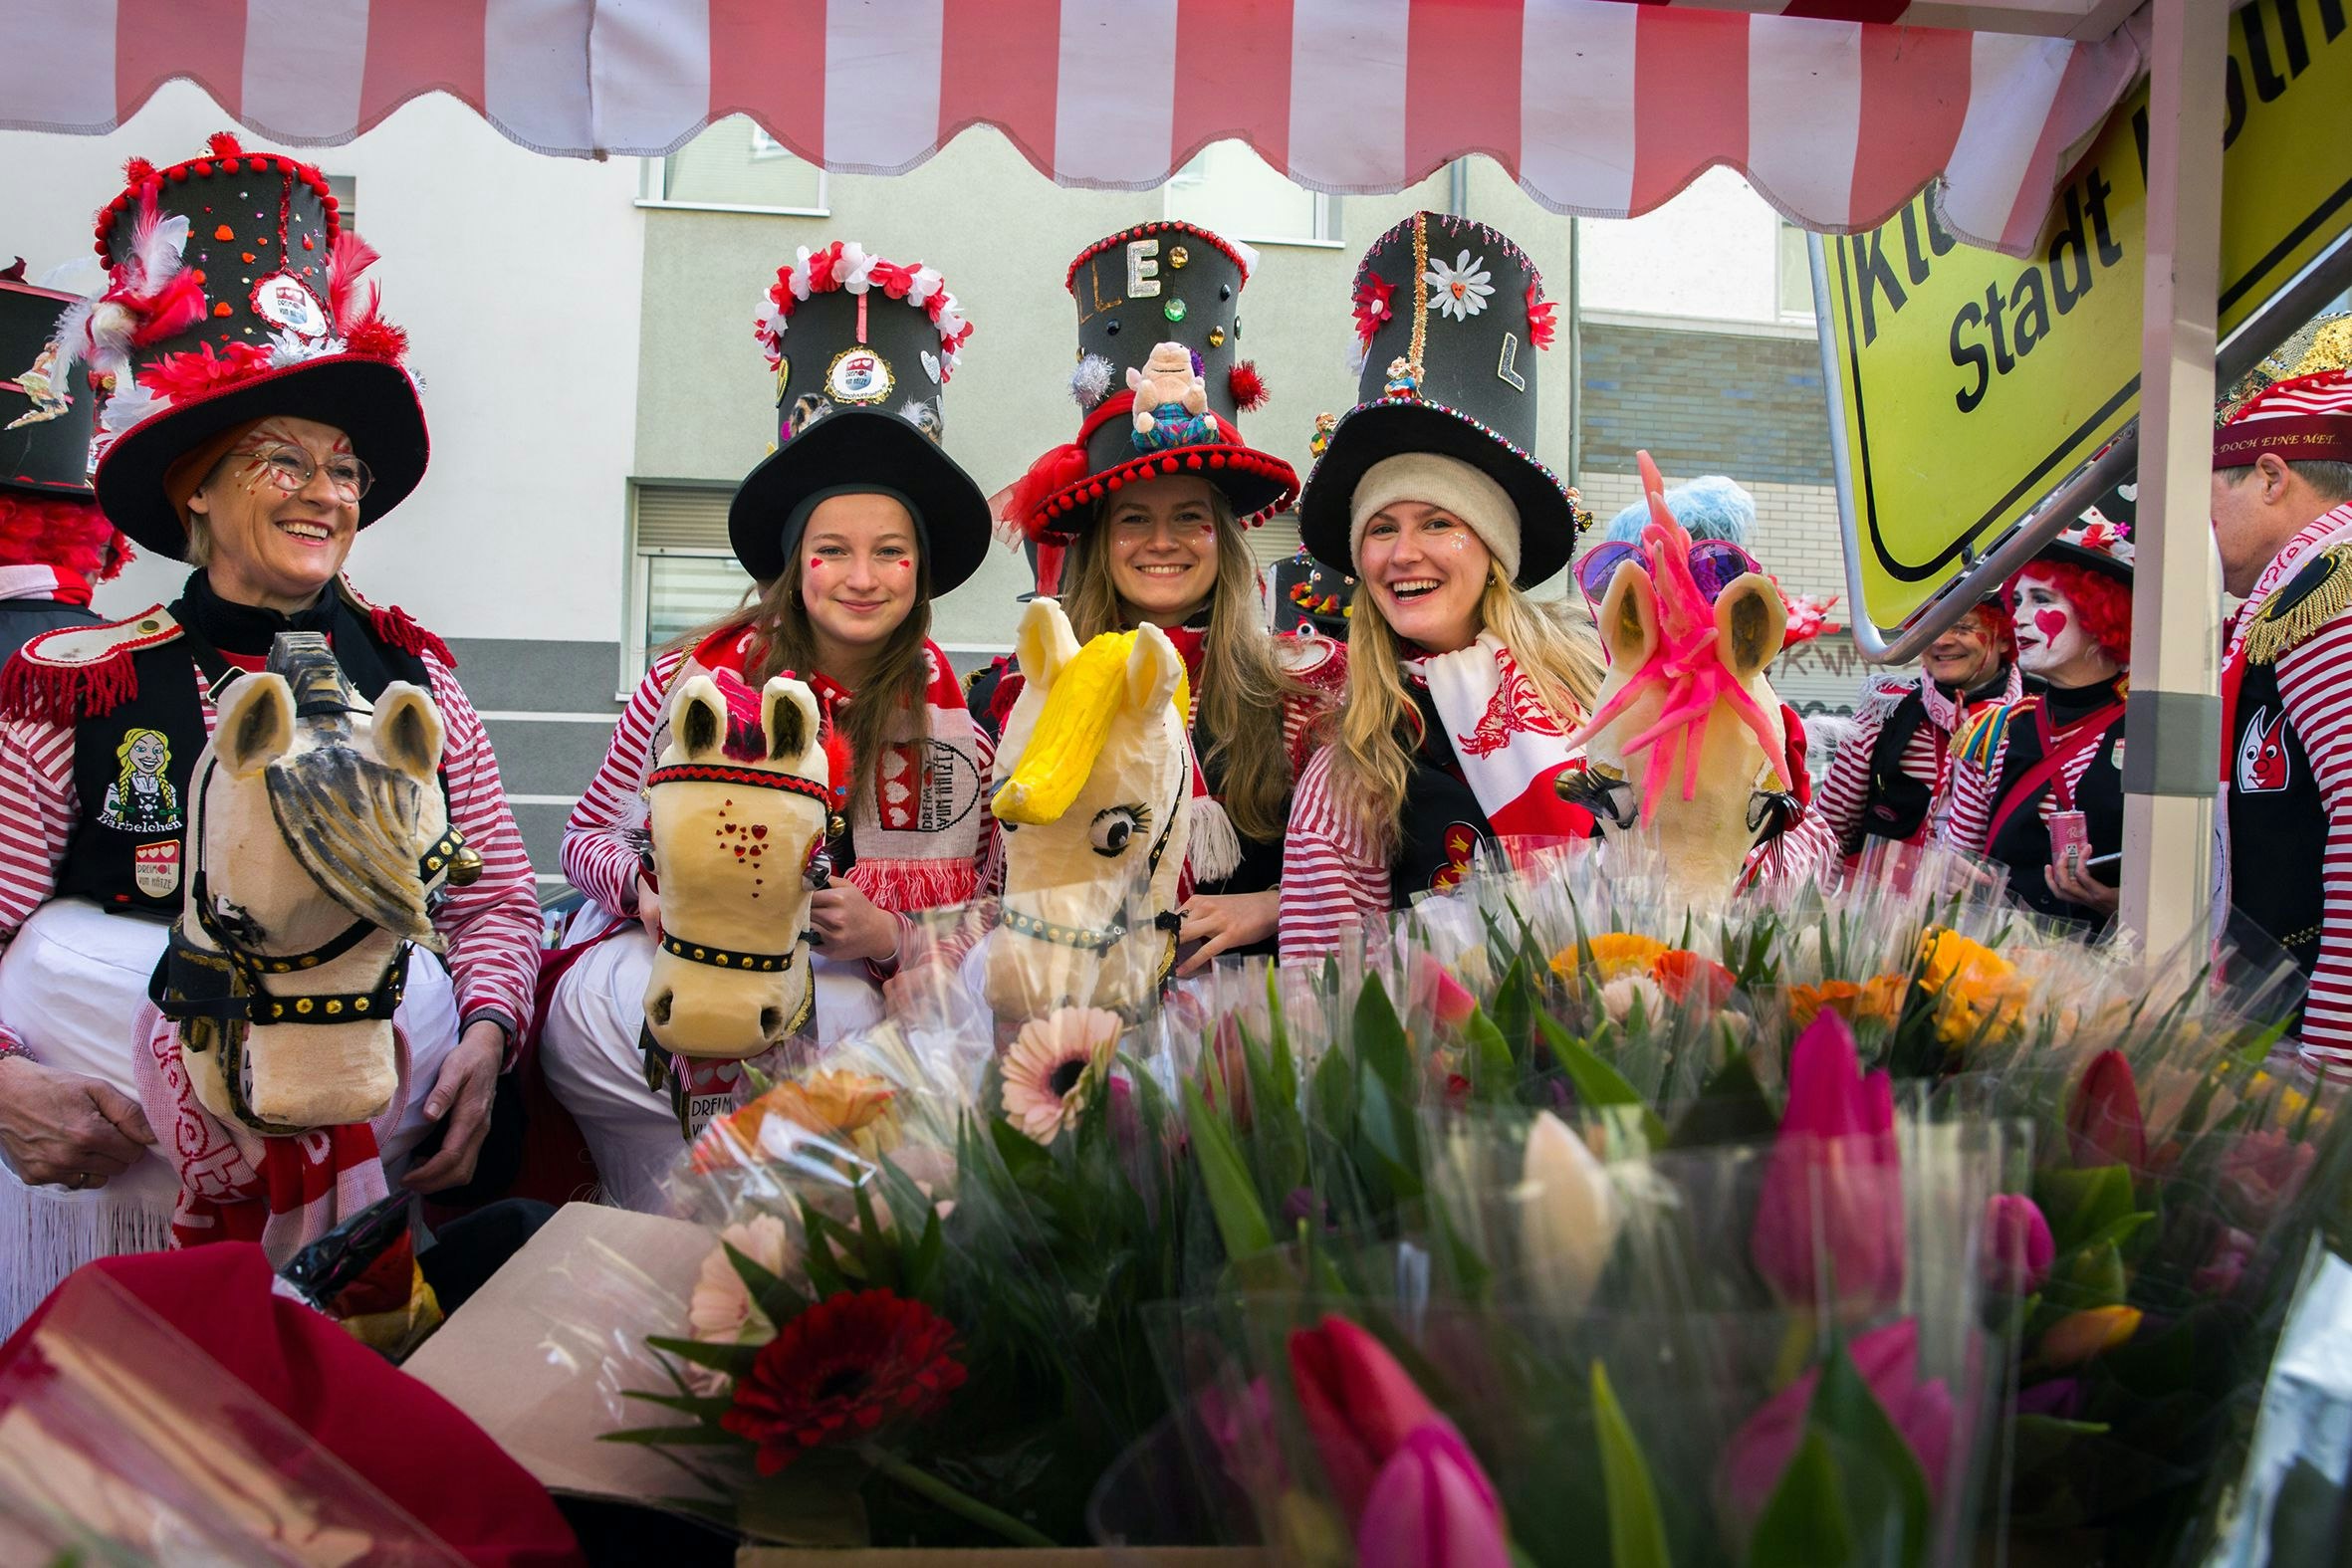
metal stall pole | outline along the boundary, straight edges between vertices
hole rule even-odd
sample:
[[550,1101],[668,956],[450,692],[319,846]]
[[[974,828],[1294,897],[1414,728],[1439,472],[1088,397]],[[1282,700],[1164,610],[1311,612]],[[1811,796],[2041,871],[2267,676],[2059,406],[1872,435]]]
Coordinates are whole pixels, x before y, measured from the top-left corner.
[[2219,778],[2221,581],[2210,526],[2210,488],[2229,5],[2226,0],[2153,0],[2138,514],[2132,680],[2126,719],[2123,923],[2139,933],[2150,953],[2162,953],[2208,929],[2212,896],[2214,809]]

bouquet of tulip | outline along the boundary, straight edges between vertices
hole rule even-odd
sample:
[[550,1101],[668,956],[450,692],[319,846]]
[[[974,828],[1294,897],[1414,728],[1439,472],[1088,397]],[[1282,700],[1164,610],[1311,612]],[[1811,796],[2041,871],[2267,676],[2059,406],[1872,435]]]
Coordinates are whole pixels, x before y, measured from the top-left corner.
[[[1300,1560],[1434,1563],[1503,1560],[1502,1541],[1535,1562],[1613,1562],[1773,1564],[1964,1562],[2006,1358],[1979,1321],[1981,1244],[2005,1150],[2000,1127],[1943,1121],[1918,1097],[1900,1117],[1885,1073],[1863,1074],[1847,1024],[1827,1012],[1796,1043],[1786,1111],[1771,1142],[1602,1161],[1583,1137],[1547,1109],[1423,1110],[1429,1196],[1424,1224],[1403,1216],[1384,1237],[1301,1228],[1298,1241],[1237,1271],[1249,1289],[1226,1304],[1225,1361],[1200,1355],[1198,1327],[1164,1361],[1179,1400],[1222,1412],[1203,1469],[1248,1481],[1259,1535]],[[1274,1232],[1253,1182],[1208,1179],[1207,1194],[1230,1245]],[[1194,1140],[1210,1170],[1222,1116],[1195,1109]],[[1660,1497],[1714,1497],[1713,1509],[1663,1509]]]

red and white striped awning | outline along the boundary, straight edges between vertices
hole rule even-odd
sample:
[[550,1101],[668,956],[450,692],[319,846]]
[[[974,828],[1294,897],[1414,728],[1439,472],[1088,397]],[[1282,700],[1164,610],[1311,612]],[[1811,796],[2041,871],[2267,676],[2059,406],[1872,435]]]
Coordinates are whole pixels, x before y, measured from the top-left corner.
[[1940,174],[1943,220],[1962,238],[2018,252],[2029,246],[2069,152],[2091,134],[2142,69],[2140,29],[2113,25],[2123,0],[1800,0],[1801,7],[1630,4],[1615,0],[0,0],[0,127],[90,133],[113,129],[168,79],[190,77],[255,133],[293,145],[347,141],[423,92],[453,93],[520,144],[557,155],[666,154],[717,117],[746,112],[797,153],[840,172],[899,172],[922,162],[969,124],[994,123],[1042,170],[1065,185],[1153,187],[1209,142],[1238,136],[1298,183],[1328,192],[1394,192],[1468,152],[1491,154],[1547,208],[1593,216],[1633,216],[1660,205],[1713,163],[1731,164],[1794,222],[1829,233],[1874,227]]

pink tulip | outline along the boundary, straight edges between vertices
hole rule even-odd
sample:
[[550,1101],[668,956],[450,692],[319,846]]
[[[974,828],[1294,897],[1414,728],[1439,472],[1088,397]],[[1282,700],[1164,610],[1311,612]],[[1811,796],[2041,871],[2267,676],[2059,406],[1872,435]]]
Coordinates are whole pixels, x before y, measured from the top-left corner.
[[1350,1519],[1359,1515],[1379,1473],[1418,1427],[1444,1423],[1434,1407],[1377,1339],[1347,1319],[1327,1314],[1316,1329],[1294,1331],[1288,1343],[1294,1387],[1334,1495]]
[[1839,1013],[1824,1008],[1796,1040],[1790,1058],[1788,1103],[1767,1165],[1752,1236],[1752,1257],[1761,1274],[1790,1303],[1813,1304],[1826,1264],[1837,1305],[1864,1309],[1890,1303],[1900,1296],[1904,1277],[1905,1245],[1900,1164],[1893,1128],[1892,1087],[1885,1071],[1862,1075],[1850,1025]]
[[2258,1230],[2267,1226],[2299,1192],[2317,1157],[2313,1145],[2291,1141],[2283,1131],[2274,1128],[2236,1138],[2221,1157],[2218,1169],[2219,1188],[2239,1221]]
[[[1942,1379],[1923,1384],[1918,1379],[1917,1320],[1906,1318],[1854,1338],[1845,1348],[1855,1367],[1921,1464],[1932,1500],[1940,1490],[1953,1443],[1956,1416],[1949,1391]],[[1820,1374],[1818,1368],[1809,1371],[1759,1409],[1733,1438],[1723,1460],[1720,1487],[1742,1530],[1753,1524],[1770,1498],[1802,1440],[1808,1410]]]
[[2131,1067],[2120,1051],[2110,1048],[2093,1057],[2068,1104],[2066,1121],[2072,1159],[2077,1168],[2122,1164],[2136,1171],[2147,1168],[2146,1136]]
[[1357,1524],[1358,1568],[1504,1568],[1511,1560],[1499,1497],[1482,1467],[1451,1426],[1439,1419],[1414,1430],[1378,1472]]
[[2235,1293],[2256,1254],[2257,1244],[2253,1235],[2234,1228],[2225,1227],[2217,1236],[2207,1260],[2191,1275],[2191,1288],[2200,1298],[2225,1299]]
[[1477,1006],[1476,999],[1450,972],[1439,968],[1436,975],[1434,1000],[1436,1019],[1449,1027],[1459,1027],[1467,1021]]
[[2020,1296],[2031,1295],[2045,1282],[2054,1259],[2054,1241],[2045,1218],[2031,1198],[2017,1194],[1998,1194],[1988,1201],[1983,1264],[1986,1286],[1997,1292]]

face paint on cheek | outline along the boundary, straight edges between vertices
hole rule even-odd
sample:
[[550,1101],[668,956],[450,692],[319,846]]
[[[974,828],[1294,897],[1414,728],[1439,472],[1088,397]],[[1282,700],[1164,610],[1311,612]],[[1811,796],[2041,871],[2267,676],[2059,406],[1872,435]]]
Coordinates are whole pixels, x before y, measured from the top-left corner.
[[824,563],[822,559],[812,558],[808,563],[808,571],[812,574],[820,572],[823,567]]
[[2053,607],[2045,607],[2034,611],[2033,623],[2045,642],[2054,643],[2063,634],[2070,624],[2069,618],[2064,611]]

